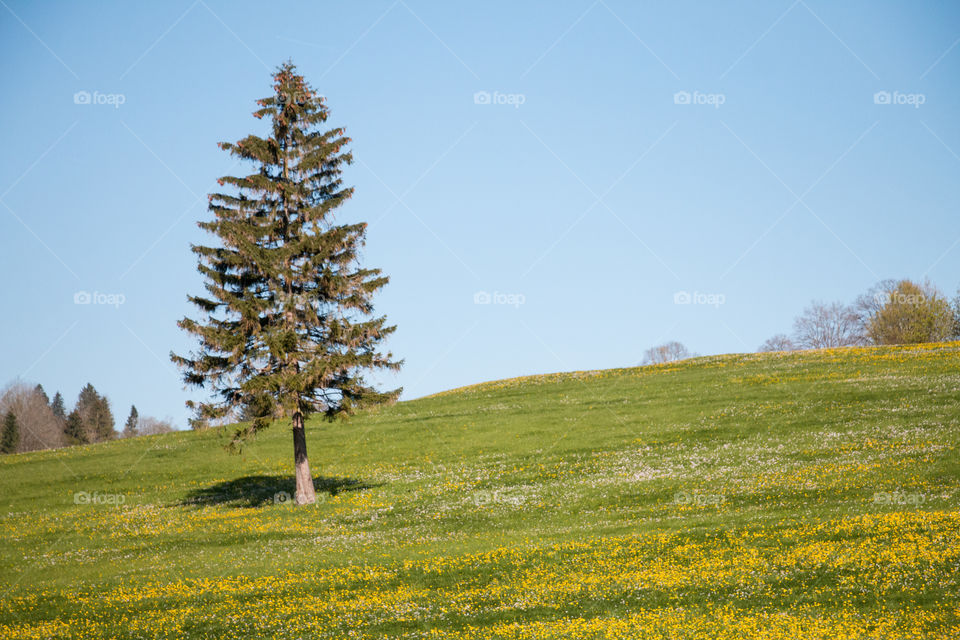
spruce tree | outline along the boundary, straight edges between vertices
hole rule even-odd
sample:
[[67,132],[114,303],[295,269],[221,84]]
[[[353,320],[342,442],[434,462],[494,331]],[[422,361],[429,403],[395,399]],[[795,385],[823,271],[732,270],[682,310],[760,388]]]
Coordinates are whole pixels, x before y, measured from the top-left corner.
[[88,420],[87,415],[93,411],[99,399],[99,394],[91,383],[88,382],[81,390],[74,408],[80,415],[86,424]]
[[365,406],[395,400],[401,390],[379,392],[362,377],[367,370],[398,370],[401,363],[378,351],[380,342],[395,330],[383,317],[373,317],[372,296],[389,281],[379,270],[360,268],[358,253],[364,242],[366,223],[337,224],[334,212],[352,196],[353,188],[343,186],[341,170],[353,161],[344,128],[323,129],[330,112],[322,99],[288,61],[274,75],[273,95],[258,101],[254,117],[270,119],[268,137],[250,135],[235,143],[220,143],[220,148],[253,165],[252,173],[241,177],[225,176],[218,181],[230,191],[209,195],[212,219],[198,225],[218,238],[215,246],[194,246],[207,294],[188,298],[204,316],[199,320],[184,318],[177,325],[198,338],[199,350],[186,356],[171,355],[189,384],[207,388],[214,394],[211,401],[186,404],[195,410],[194,426],[230,420],[246,407],[257,406],[269,398],[271,411],[257,411],[252,422],[235,429],[231,443],[237,449],[251,436],[277,420],[290,420],[293,435],[297,505],[316,502],[307,454],[304,421],[313,412],[332,418],[346,416]]
[[124,438],[133,437],[139,435],[138,429],[139,421],[139,414],[134,404],[131,407],[130,413],[126,421],[122,434]]
[[87,435],[83,420],[78,410],[74,409],[67,417],[65,421],[64,433],[67,443],[71,445],[85,444],[90,441]]
[[35,393],[42,399],[44,403],[48,405],[50,404],[50,400],[44,389],[41,384],[37,384],[35,388]]
[[115,438],[117,434],[114,427],[115,423],[108,399],[96,391],[92,384],[88,383],[82,388],[78,398],[76,409],[81,418],[87,442],[96,442],[109,440]]
[[57,391],[51,403],[51,408],[55,417],[62,421],[66,421],[66,416],[64,402],[61,393]]
[[95,410],[92,415],[90,426],[94,435],[95,440],[99,442],[115,439],[118,435],[115,429],[115,421],[110,406],[109,400],[105,396],[100,395],[95,406]]
[[19,445],[20,436],[18,423],[15,415],[12,411],[8,411],[5,416],[3,423],[2,435],[0,435],[0,453],[6,454],[15,453]]

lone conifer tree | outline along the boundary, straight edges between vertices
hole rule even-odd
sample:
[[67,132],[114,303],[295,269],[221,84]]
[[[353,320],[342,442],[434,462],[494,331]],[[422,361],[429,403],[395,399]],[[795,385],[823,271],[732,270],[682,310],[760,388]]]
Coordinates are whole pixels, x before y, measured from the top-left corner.
[[16,416],[12,411],[8,411],[5,416],[3,422],[2,435],[0,435],[0,453],[7,454],[16,452],[19,445],[20,436],[19,435],[19,428]]
[[178,326],[199,338],[200,350],[187,356],[171,355],[188,384],[209,388],[216,396],[211,402],[187,403],[196,413],[194,425],[227,420],[248,406],[262,406],[265,399],[273,411],[257,411],[251,423],[236,429],[231,444],[236,447],[278,418],[292,420],[297,505],[316,502],[307,454],[304,421],[311,413],[321,412],[329,418],[348,415],[363,406],[395,400],[401,390],[380,392],[364,380],[363,372],[378,369],[398,370],[401,363],[377,351],[381,341],[395,330],[383,317],[373,317],[372,296],[389,281],[379,270],[360,268],[357,255],[364,242],[366,223],[337,224],[333,214],[354,192],[342,184],[341,169],[353,159],[345,147],[350,141],[343,128],[321,129],[329,113],[323,100],[287,62],[274,74],[274,95],[258,101],[257,119],[268,117],[272,123],[267,138],[250,135],[235,143],[219,143],[222,149],[253,164],[253,172],[243,177],[223,177],[218,182],[232,186],[232,191],[208,196],[214,219],[198,225],[218,237],[218,246],[193,246],[208,295],[188,298],[205,316],[203,320],[181,319]]
[[139,423],[139,415],[135,405],[131,405],[131,409],[123,430],[122,435],[125,438],[133,437],[139,435],[138,429]]

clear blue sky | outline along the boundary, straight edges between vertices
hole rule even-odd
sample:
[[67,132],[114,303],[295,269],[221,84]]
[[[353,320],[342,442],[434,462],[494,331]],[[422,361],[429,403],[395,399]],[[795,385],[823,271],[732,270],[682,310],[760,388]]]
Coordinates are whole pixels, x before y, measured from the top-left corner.
[[[184,296],[201,288],[189,244],[207,240],[196,227],[216,177],[239,171],[215,144],[265,129],[252,115],[255,99],[269,95],[271,69],[289,57],[328,100],[334,124],[347,126],[357,161],[345,176],[357,193],[341,215],[370,223],[365,259],[393,278],[377,305],[399,328],[389,347],[407,366],[386,384],[404,385],[406,399],[471,382],[535,373],[635,365],[647,347],[674,338],[700,354],[751,351],[773,333],[784,332],[810,299],[850,300],[883,277],[929,278],[949,294],[960,284],[960,44],[960,5],[953,3],[782,1],[637,3],[620,1],[448,3],[417,0],[323,3],[194,1],[67,3],[2,0],[0,8],[3,155],[0,159],[0,266],[5,274],[0,379],[39,381],[72,403],[87,380],[110,397],[119,424],[133,402],[142,412],[185,424],[187,393],[166,354],[193,346],[174,323],[190,312]],[[74,303],[80,291],[123,296],[121,305]],[[686,291],[697,301],[723,304],[674,304],[674,294]],[[491,304],[474,304],[477,292],[490,293]]]

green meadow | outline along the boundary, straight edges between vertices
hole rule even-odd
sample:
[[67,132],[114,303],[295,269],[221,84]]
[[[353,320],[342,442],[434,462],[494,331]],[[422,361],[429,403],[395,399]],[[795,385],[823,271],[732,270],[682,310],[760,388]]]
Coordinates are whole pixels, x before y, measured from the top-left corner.
[[768,638],[960,638],[960,343],[706,357],[648,367],[544,375],[485,383],[381,408],[342,422],[310,421],[306,432],[319,503],[294,507],[290,428],[277,423],[238,455],[229,453],[219,430],[178,433],[0,457],[0,636],[12,638]]

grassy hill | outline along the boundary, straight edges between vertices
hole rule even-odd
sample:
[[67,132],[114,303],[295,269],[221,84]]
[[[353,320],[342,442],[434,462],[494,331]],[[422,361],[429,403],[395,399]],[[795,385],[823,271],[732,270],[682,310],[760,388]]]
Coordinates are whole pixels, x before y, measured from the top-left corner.
[[345,423],[312,422],[307,435],[321,502],[312,508],[295,508],[282,499],[293,490],[290,430],[277,425],[239,457],[226,453],[217,432],[182,433],[0,458],[0,637],[31,638],[659,638],[960,638],[960,343],[934,345],[708,357],[653,367],[547,375],[486,383],[396,405]]

